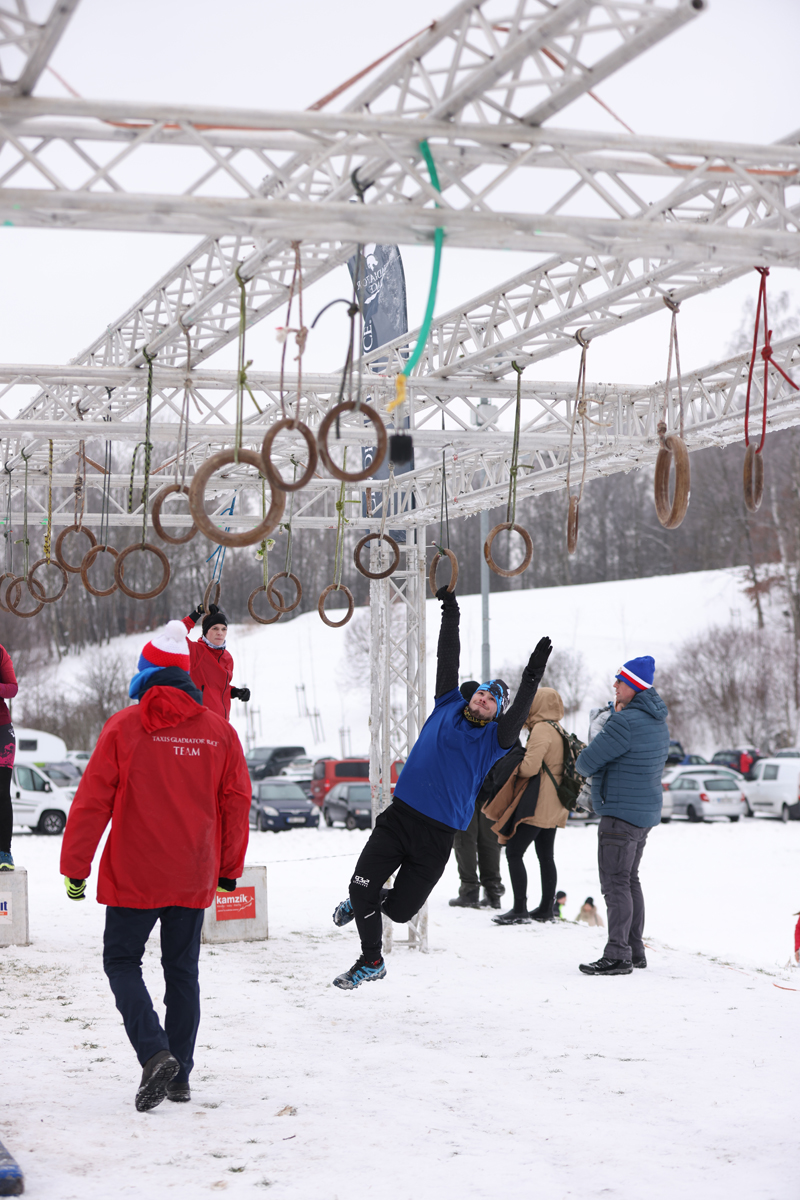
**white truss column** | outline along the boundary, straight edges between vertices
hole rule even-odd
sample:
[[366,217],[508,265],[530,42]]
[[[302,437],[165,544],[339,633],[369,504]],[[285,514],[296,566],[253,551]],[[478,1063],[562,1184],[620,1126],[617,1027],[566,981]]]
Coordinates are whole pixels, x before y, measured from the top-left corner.
[[[426,718],[425,573],[424,530],[408,530],[407,544],[401,548],[401,564],[388,579],[372,581],[370,587],[371,620],[370,625],[371,712],[370,719],[370,778],[372,794],[373,822],[391,801],[390,779],[393,762],[406,760]],[[399,942],[394,938],[392,922],[384,916],[384,951],[389,953],[394,945],[405,945],[427,952],[428,911],[426,903],[408,924],[408,937]],[[372,549],[371,570],[377,570],[377,551]]]

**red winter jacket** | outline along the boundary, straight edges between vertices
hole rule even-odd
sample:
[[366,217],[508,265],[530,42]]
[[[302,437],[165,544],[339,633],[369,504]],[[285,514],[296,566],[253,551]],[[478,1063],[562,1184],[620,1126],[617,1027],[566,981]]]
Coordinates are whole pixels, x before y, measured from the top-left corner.
[[112,825],[99,868],[97,898],[101,904],[142,909],[170,906],[204,908],[211,905],[219,877],[236,879],[241,876],[249,833],[249,814],[252,790],[239,738],[230,725],[177,688],[157,685],[146,691],[139,704],[116,713],[105,725],[82,778],[70,810],[61,853],[61,873],[75,879],[89,878],[93,856],[110,819]]
[[11,723],[11,717],[5,701],[16,696],[18,691],[18,683],[16,678],[12,661],[10,656],[4,647],[0,646],[0,725],[6,725]]
[[[204,706],[228,720],[231,706],[231,683],[234,666],[232,655],[225,649],[215,649],[202,640],[188,642],[190,650],[190,668],[189,673],[195,685],[202,693]],[[194,623],[190,616],[182,620],[189,633],[194,629]]]

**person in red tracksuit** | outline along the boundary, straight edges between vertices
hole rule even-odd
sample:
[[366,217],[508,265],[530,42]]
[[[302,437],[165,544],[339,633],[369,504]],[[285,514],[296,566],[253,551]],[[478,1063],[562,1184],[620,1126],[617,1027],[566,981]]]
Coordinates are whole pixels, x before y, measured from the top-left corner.
[[227,616],[213,603],[206,614],[202,602],[190,615],[183,619],[183,624],[190,633],[202,615],[202,635],[199,640],[188,642],[191,659],[189,672],[193,681],[202,694],[204,705],[228,720],[232,698],[247,702],[250,698],[250,689],[230,686],[234,668],[233,658],[225,646],[227,635]]
[[[172,621],[145,646],[129,693],[139,704],[125,708],[107,720],[72,803],[63,840],[61,864],[69,899],[83,900],[94,854],[110,820],[111,826],[99,867],[97,901],[106,906],[103,963],[117,1006],[143,1071],[135,1103],[138,1111],[147,1111],[165,1099],[189,1101],[189,1081],[200,1015],[198,965],[203,916],[218,888],[231,892],[242,871],[249,834],[250,782],[239,737],[227,721],[204,704],[189,675],[189,647],[182,621]],[[159,920],[167,1018],[162,1029],[142,977],[142,958],[148,937]]]

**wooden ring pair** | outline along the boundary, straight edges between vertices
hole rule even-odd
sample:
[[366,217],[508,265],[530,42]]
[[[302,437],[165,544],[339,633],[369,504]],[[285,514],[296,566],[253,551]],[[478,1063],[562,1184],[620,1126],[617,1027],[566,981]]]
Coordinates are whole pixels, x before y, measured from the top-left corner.
[[[264,618],[260,616],[255,612],[254,607],[255,598],[259,593],[267,591],[267,587],[263,584],[254,590],[249,597],[247,607],[252,618],[258,623],[267,625],[277,622],[286,610],[282,606],[276,614],[269,618]],[[279,598],[281,606],[283,605],[283,598],[276,588],[275,595]]]
[[[357,544],[354,550],[354,564],[361,574],[370,579],[377,580],[386,578],[392,574],[398,566],[400,561],[400,550],[396,540],[387,534],[371,533],[361,539]],[[361,553],[364,547],[372,540],[385,541],[389,546],[393,554],[393,560],[388,568],[380,572],[372,572],[361,563]]]
[[437,552],[432,561],[429,574],[429,582],[432,594],[435,596],[437,591],[436,582],[436,572],[439,561],[445,556],[449,559],[451,566],[451,576],[447,588],[448,592],[452,593],[455,589],[457,584],[459,571],[457,558],[454,553],[449,549],[445,549],[444,554]]
[[[169,582],[170,574],[170,565],[166,555],[159,547],[149,543],[137,543],[127,547],[121,553],[109,545],[94,545],[86,554],[81,565],[81,577],[85,588],[93,595],[103,597],[111,595],[119,588],[125,595],[138,600],[152,599],[164,591]],[[162,578],[156,587],[147,592],[137,592],[124,583],[124,565],[126,558],[137,550],[143,550],[154,554],[162,563]],[[114,558],[114,583],[107,589],[97,589],[90,583],[88,573],[98,555],[107,552]]]
[[[285,503],[285,491],[272,486],[270,507],[262,522],[252,530],[239,532],[227,532],[218,528],[205,511],[205,489],[212,475],[222,467],[236,462],[236,453],[232,450],[217,453],[205,461],[195,474],[189,489],[189,504],[196,525],[207,538],[218,545],[233,547],[249,546],[264,540],[277,526],[283,514]],[[265,474],[264,461],[259,453],[241,448],[238,452],[238,461],[256,468],[261,475]]]
[[370,465],[360,472],[345,472],[334,463],[328,448],[328,438],[331,426],[342,413],[355,411],[357,406],[355,401],[347,401],[335,406],[327,413],[320,424],[317,437],[320,456],[329,473],[338,479],[347,482],[358,482],[371,477],[385,459],[387,447],[387,435],[385,427],[380,417],[374,409],[364,404],[360,404],[360,412],[372,422],[377,432],[377,446],[375,456]]
[[[657,516],[659,521],[664,528],[671,529],[677,528],[683,521],[688,508],[690,493],[690,466],[688,450],[683,439],[675,434],[666,436],[657,456],[654,483],[654,497]],[[669,491],[670,474],[673,461],[675,468],[675,479],[673,500],[670,504]]]
[[[497,574],[504,577],[514,577],[524,572],[531,563],[533,551],[532,540],[527,530],[519,525],[505,522],[494,527],[490,532],[484,545],[484,557],[490,568]],[[520,565],[513,569],[505,569],[496,564],[491,554],[491,548],[496,535],[504,530],[515,531],[519,533],[523,540],[525,547],[525,555]]]
[[749,512],[756,512],[760,506],[763,497],[764,477],[764,470],[762,454],[757,451],[752,444],[747,447],[744,461],[743,480],[745,504]]
[[[292,573],[283,571],[274,575],[269,581],[265,588],[268,601],[273,609],[277,611],[279,615],[293,611],[299,604],[302,598],[302,586],[297,576]],[[293,582],[296,588],[296,598],[291,605],[285,606],[282,595],[275,587],[276,581],[282,578],[286,578]],[[274,595],[278,597],[279,603],[275,603]]]
[[28,588],[35,601],[37,598],[26,576],[12,576],[6,588],[5,595],[7,610],[22,618],[30,618],[36,616],[42,611],[45,601],[44,587],[37,580],[33,579],[33,585],[39,592],[38,602],[35,608],[28,612],[20,612],[17,606],[22,600],[22,585],[28,582]]
[[[354,599],[352,594],[348,588],[344,585],[340,585],[338,589],[334,583],[326,587],[321,594],[318,601],[318,612],[324,623],[331,627],[340,627],[347,623],[352,617],[354,610]],[[335,591],[339,591],[345,594],[348,601],[348,608],[343,618],[338,621],[331,620],[326,614],[324,610],[325,601],[330,593]]]

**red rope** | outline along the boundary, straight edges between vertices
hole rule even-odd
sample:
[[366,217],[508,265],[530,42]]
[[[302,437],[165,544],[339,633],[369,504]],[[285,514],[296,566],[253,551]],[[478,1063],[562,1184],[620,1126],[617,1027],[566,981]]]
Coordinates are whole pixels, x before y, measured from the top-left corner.
[[764,335],[764,345],[761,354],[764,364],[764,377],[761,440],[756,450],[757,455],[761,453],[765,441],[767,416],[768,370],[770,363],[795,390],[800,389],[773,358],[771,342],[772,332],[768,327],[766,280],[769,274],[769,268],[756,267],[761,277],[756,311],[753,346],[749,367],[745,411],[745,445],[749,448],[749,420],[751,387],[758,343],[761,313],[763,307]]

